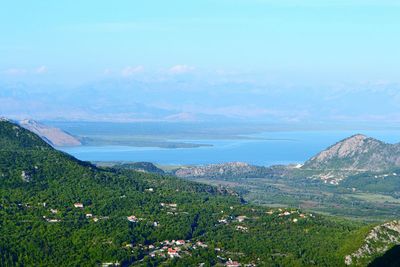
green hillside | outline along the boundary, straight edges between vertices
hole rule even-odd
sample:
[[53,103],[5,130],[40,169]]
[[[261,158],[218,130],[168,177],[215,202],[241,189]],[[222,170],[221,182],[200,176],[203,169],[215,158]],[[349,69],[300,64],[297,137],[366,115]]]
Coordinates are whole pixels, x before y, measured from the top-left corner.
[[[98,168],[88,163],[82,162],[52,148],[34,134],[7,121],[0,121],[0,266],[94,266],[103,264],[152,266],[197,266],[203,262],[206,266],[223,265],[230,258],[241,263],[262,266],[344,266],[344,257],[360,247],[369,228],[359,223],[327,218],[293,209],[278,210],[244,204],[236,195],[214,187],[185,181],[176,178],[120,169]],[[181,241],[172,244],[172,240],[185,240],[184,245]]]

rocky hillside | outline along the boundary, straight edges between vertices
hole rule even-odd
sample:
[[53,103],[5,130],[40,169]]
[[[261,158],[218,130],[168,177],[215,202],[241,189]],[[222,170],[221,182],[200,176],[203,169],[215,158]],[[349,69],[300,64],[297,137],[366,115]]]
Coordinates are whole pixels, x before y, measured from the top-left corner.
[[213,164],[201,166],[189,166],[180,168],[175,170],[173,174],[179,177],[184,178],[233,178],[238,177],[243,178],[250,177],[252,178],[265,177],[273,175],[279,175],[287,169],[287,167],[281,166],[277,166],[267,167],[252,165],[242,162],[228,162],[230,163]]
[[358,250],[351,254],[345,257],[345,265],[351,265],[362,266],[369,262],[378,255],[381,255],[396,245],[400,245],[400,221],[392,221],[375,227],[370,231],[364,241],[364,243]]
[[400,166],[400,144],[390,144],[359,134],[357,134],[341,141],[321,152],[303,164],[303,169],[336,170],[347,170],[352,171],[356,170],[361,171],[380,171]]
[[23,120],[17,123],[21,126],[40,136],[44,140],[51,145],[60,147],[65,146],[78,146],[82,144],[79,139],[62,130],[58,128],[48,126],[37,122],[32,120]]

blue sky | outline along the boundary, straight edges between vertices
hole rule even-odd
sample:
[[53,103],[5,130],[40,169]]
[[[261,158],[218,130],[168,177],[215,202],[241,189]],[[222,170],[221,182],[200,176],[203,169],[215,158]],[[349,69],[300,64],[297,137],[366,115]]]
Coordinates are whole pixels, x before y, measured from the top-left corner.
[[[101,106],[109,94],[127,94],[138,103],[166,109],[176,114],[197,113],[203,109],[215,110],[207,115],[233,116],[249,110],[249,117],[261,114],[268,117],[268,111],[290,120],[293,114],[309,114],[323,108],[342,117],[364,118],[374,116],[363,103],[369,101],[370,92],[380,92],[379,103],[375,103],[393,118],[397,116],[397,102],[393,103],[388,111],[384,102],[392,102],[400,80],[400,2],[385,0],[377,1],[359,0],[337,1],[289,0],[272,1],[268,0],[131,1],[77,1],[71,0],[5,1],[0,4],[0,79],[3,101],[14,102],[12,111],[2,108],[0,112],[12,116],[27,116],[26,111],[18,112],[18,106],[27,105],[22,96],[26,90],[36,107],[48,105],[52,96],[59,91],[70,90],[63,103],[78,108],[84,106],[76,96],[77,91],[102,90],[103,99],[98,99],[99,112],[110,115]],[[317,99],[352,96],[353,109],[341,105],[324,107]],[[140,119],[138,114],[132,114],[128,104],[126,110],[121,110],[124,118]],[[80,111],[82,118],[94,118],[86,111]],[[294,102],[299,110],[290,110]]]

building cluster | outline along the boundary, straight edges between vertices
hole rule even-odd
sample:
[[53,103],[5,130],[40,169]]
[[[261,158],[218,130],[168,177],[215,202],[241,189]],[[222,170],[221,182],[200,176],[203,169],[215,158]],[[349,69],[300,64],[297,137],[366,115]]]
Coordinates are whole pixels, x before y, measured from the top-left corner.
[[[151,244],[147,246],[140,245],[138,246],[147,251],[147,253],[150,257],[173,258],[178,258],[184,255],[190,255],[190,251],[202,248],[206,248],[209,246],[201,241],[193,242],[190,240],[167,240],[155,244]],[[128,247],[133,247],[132,243],[125,246]]]
[[[86,219],[90,219],[94,222],[98,222],[100,220],[104,220],[109,219],[109,216],[95,216],[91,213],[85,213],[85,215]],[[54,223],[63,221],[61,219],[51,218],[47,218],[47,216],[43,216],[43,217],[47,222]],[[74,203],[73,206],[78,209],[82,209],[84,208],[84,204],[77,202],[78,203]],[[49,210],[51,214],[55,215],[59,213],[59,210],[57,209],[50,208]],[[43,206],[46,207],[46,203],[43,203]]]
[[225,216],[218,220],[218,223],[223,224],[227,224],[231,222],[241,222],[239,223],[243,222],[248,219],[248,217],[244,215],[240,215],[238,216]]
[[292,222],[296,223],[301,219],[310,218],[314,217],[314,215],[310,213],[310,214],[301,213],[299,210],[284,210],[280,208],[276,211],[272,210],[270,210],[266,212],[268,215],[272,215],[276,213],[278,213],[278,216],[281,217],[288,217],[290,218]]

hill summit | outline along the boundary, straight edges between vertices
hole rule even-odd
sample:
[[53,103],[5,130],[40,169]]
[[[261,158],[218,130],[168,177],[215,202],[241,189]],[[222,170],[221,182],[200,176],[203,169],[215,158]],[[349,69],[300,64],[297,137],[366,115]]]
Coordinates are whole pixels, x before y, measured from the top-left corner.
[[340,170],[354,170],[373,171],[384,170],[400,166],[400,144],[389,144],[373,138],[360,134],[356,134],[337,143],[329,147],[305,162],[302,169]]

